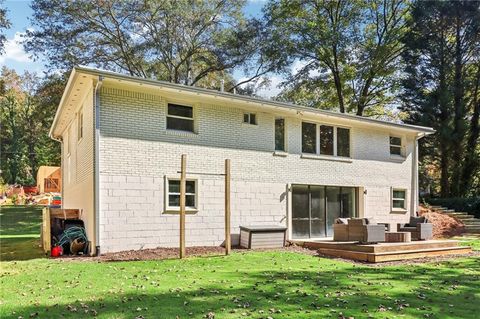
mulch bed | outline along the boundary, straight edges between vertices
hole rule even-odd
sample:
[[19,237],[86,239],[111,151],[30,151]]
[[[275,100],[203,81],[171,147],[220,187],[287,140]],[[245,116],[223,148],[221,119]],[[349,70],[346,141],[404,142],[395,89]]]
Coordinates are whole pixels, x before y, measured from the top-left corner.
[[460,221],[454,218],[447,215],[435,212],[427,208],[420,206],[419,215],[424,216],[433,224],[433,235],[434,239],[441,239],[443,238],[457,236],[461,234],[465,231],[464,224]]

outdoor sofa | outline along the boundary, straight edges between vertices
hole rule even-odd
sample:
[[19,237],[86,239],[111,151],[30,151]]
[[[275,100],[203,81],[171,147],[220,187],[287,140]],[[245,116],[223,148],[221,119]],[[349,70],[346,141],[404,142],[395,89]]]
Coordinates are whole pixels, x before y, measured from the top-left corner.
[[333,240],[336,241],[357,241],[363,243],[370,243],[385,242],[385,225],[381,224],[378,224],[371,219],[365,218],[338,218],[333,226],[334,237]]
[[410,232],[412,240],[428,240],[433,238],[433,224],[429,222],[427,218],[422,216],[416,217],[411,216],[409,223],[405,224],[397,224],[397,232]]

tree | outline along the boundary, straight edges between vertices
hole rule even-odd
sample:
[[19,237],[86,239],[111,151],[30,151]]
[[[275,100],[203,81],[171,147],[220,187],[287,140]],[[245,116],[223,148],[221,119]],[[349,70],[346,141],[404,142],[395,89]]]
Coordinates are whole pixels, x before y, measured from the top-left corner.
[[1,140],[1,168],[4,179],[7,183],[33,184],[39,165],[58,165],[60,156],[59,145],[48,137],[48,131],[63,90],[63,84],[65,79],[58,76],[52,76],[42,80],[35,74],[26,72],[21,76],[14,71],[4,67],[1,74],[0,85],[2,93],[0,100]]
[[[219,79],[239,66],[254,72],[251,81],[266,73],[263,67],[259,70],[256,61],[260,61],[257,49],[262,34],[261,25],[258,21],[245,19],[242,11],[245,1],[227,0],[193,1],[186,0],[176,1],[133,0],[129,1],[101,0],[89,1],[38,0],[31,5],[34,12],[32,23],[35,31],[28,31],[25,43],[26,51],[37,55],[45,54],[50,67],[68,70],[77,65],[90,65],[143,77],[151,77],[172,82],[207,87],[219,87]],[[211,80],[212,75],[217,79],[214,84]],[[234,83],[228,89],[233,89]]]
[[440,196],[464,196],[469,194],[475,174],[478,174],[478,111],[477,106],[479,98],[478,81],[480,62],[480,1],[420,1],[415,3],[412,11],[411,28],[403,40],[407,49],[403,54],[406,76],[404,81],[403,108],[409,114],[409,122],[435,127],[437,133],[423,141],[421,145],[422,161],[437,163],[440,171]]
[[[404,0],[389,0],[352,1],[340,0],[331,1],[323,0],[269,1],[265,9],[265,15],[268,22],[270,37],[269,58],[277,63],[277,71],[286,73],[289,77],[286,83],[287,88],[280,98],[295,101],[299,99],[308,105],[323,108],[338,108],[341,113],[353,111],[358,115],[364,115],[368,109],[374,106],[389,104],[397,87],[398,70],[397,66],[403,47],[401,40],[406,30],[405,21],[408,11],[408,2]],[[292,66],[299,65],[298,69],[291,73]]]
[[0,54],[3,54],[4,52],[6,39],[6,35],[4,34],[4,30],[9,29],[11,25],[10,21],[7,17],[7,11],[3,6],[4,1],[0,0]]

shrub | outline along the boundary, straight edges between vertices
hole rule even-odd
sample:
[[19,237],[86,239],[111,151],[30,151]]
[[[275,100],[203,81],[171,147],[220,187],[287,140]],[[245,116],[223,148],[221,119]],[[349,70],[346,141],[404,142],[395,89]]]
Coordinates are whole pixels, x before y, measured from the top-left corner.
[[475,215],[475,217],[480,218],[480,197],[476,197],[466,198],[454,197],[456,198],[426,198],[425,200],[428,204],[433,205],[437,205],[444,206],[459,212],[466,212]]

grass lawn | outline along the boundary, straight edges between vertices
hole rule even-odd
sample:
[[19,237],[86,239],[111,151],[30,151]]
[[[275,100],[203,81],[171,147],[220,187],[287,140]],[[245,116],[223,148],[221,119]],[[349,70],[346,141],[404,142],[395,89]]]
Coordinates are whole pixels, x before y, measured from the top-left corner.
[[39,247],[42,218],[42,208],[29,206],[0,206],[0,258],[2,261],[11,260],[23,260],[42,257],[43,253]]
[[[83,318],[87,317],[114,318],[214,318],[266,318],[338,318],[344,317],[368,318],[477,318],[480,301],[480,258],[471,257],[432,263],[377,267],[373,267],[286,251],[266,252],[235,252],[231,256],[199,257],[180,260],[121,262],[105,262],[40,259],[21,261],[4,261],[0,263],[0,318],[34,317],[43,318]],[[477,244],[478,239],[470,239]]]

